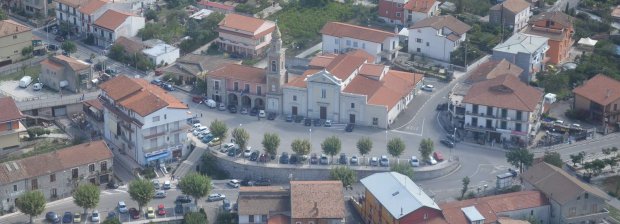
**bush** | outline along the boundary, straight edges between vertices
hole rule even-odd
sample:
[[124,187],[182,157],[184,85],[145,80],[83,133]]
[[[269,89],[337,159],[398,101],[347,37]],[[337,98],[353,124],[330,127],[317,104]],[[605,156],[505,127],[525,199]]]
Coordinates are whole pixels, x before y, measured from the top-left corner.
[[31,140],[35,138],[43,135],[47,135],[51,133],[52,132],[48,129],[47,129],[40,127],[31,127],[33,128],[29,128],[28,127],[27,132],[29,136],[30,141]]
[[504,194],[508,193],[517,192],[521,191],[521,185],[514,185],[510,187],[505,189],[500,190],[499,189],[497,193],[500,194]]
[[140,173],[144,178],[148,179],[152,179],[156,178],[156,174],[155,173],[154,168],[150,167],[147,167],[147,168],[141,171]]
[[210,152],[205,152],[202,156],[201,160],[200,169],[200,173],[211,177],[211,178],[216,180],[229,179],[230,175],[227,171],[221,169],[217,166],[217,162],[216,157],[209,153]]
[[568,118],[576,120],[585,121],[588,117],[588,111],[584,110],[581,110],[569,109],[565,112],[565,116]]

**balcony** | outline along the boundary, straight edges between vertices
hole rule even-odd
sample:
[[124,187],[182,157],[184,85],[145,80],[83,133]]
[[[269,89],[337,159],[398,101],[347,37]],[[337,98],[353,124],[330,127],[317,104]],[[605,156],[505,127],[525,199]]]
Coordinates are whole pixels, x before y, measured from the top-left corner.
[[127,115],[118,109],[113,103],[106,99],[100,96],[99,98],[104,107],[105,107],[118,118],[119,118],[123,121],[129,123],[133,123],[141,127],[143,124],[139,121],[134,118],[132,118]]
[[489,115],[488,115],[484,113],[472,113],[471,111],[467,111],[464,113],[471,116],[487,118],[497,119],[505,121],[509,121],[524,122],[528,122],[525,120],[521,119],[517,119],[513,117],[507,116]]
[[233,89],[227,89],[228,92],[232,93],[236,93],[240,94],[240,96],[248,95],[249,96],[260,96],[262,97],[266,95],[262,92],[259,94],[255,92],[252,92],[248,90],[238,89],[237,90]]
[[143,133],[143,137],[144,139],[148,139],[161,136],[165,134],[164,130],[159,132],[153,133],[148,132],[150,133]]
[[473,125],[466,124],[465,126],[464,124],[464,129],[468,130],[481,132],[492,131],[496,131],[496,128],[494,127],[476,126],[471,126]]
[[171,146],[171,144],[169,144],[165,143],[167,144],[157,145],[159,146],[147,147],[143,147],[143,151],[146,152],[151,152],[167,148]]
[[585,215],[582,215],[564,218],[564,222],[567,223],[590,223],[587,221],[592,220],[600,220],[609,216],[609,212],[607,209],[603,208],[598,212]]

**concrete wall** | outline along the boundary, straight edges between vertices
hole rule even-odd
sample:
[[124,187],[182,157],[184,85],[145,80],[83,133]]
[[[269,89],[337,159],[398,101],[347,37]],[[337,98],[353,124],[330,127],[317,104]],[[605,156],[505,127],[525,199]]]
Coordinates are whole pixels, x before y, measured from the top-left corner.
[[[445,36],[439,36],[438,33],[439,31],[433,28],[429,27],[423,27],[425,28],[411,29],[409,30],[408,51],[409,53],[423,55],[442,61],[449,62],[451,53],[453,51],[459,47],[459,44],[447,39]],[[466,35],[464,34],[458,42],[463,41]],[[420,52],[416,51],[419,47]]]
[[[248,177],[255,178],[264,177],[269,178],[275,182],[284,183],[290,180],[321,180],[330,179],[330,167],[335,167],[337,166],[313,165],[306,164],[302,165],[262,164],[252,162],[239,158],[232,160],[228,156],[213,150],[212,154],[218,158],[217,163],[218,167],[229,172],[232,178],[243,179]],[[431,167],[414,168],[414,181],[433,179],[443,176],[451,172],[460,167],[459,161],[453,161],[451,162],[445,161]],[[359,180],[375,173],[384,172],[389,172],[389,168],[379,167],[353,166],[348,166],[357,172],[357,179]]]

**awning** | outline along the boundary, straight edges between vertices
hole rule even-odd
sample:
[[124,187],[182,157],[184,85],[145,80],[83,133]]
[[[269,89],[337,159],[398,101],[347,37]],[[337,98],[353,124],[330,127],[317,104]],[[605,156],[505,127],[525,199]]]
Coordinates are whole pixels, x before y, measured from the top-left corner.
[[590,46],[591,47],[595,45],[599,41],[595,40],[594,40],[588,37],[589,38],[581,38],[578,42],[578,44],[586,46]]
[[168,157],[170,157],[170,151],[166,150],[165,150],[158,153],[150,154],[152,155],[145,156],[147,162],[149,162],[161,159]]

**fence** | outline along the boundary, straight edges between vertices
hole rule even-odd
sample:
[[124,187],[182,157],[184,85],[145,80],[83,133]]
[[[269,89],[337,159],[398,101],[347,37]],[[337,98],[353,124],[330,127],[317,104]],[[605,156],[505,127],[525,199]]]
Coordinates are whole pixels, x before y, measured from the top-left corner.
[[39,65],[41,61],[42,61],[47,57],[35,57],[23,61],[0,67],[0,76],[10,74],[19,71],[21,71],[23,66],[30,67],[30,66]]
[[16,103],[19,109],[23,111],[25,110],[29,110],[41,108],[51,107],[64,105],[75,104],[79,103],[83,101],[97,98],[99,94],[99,90],[94,92],[89,92],[82,95],[78,94],[68,95],[70,96],[47,95],[39,97],[25,98],[16,98]]

